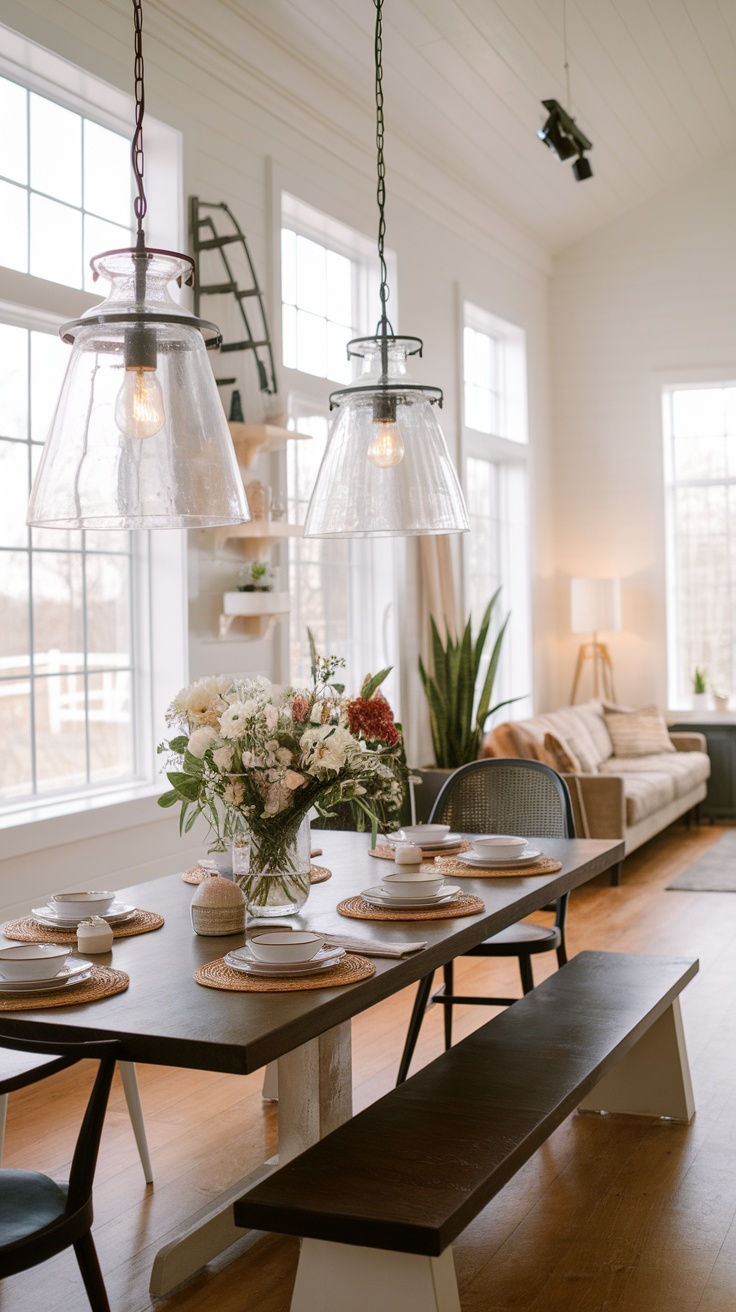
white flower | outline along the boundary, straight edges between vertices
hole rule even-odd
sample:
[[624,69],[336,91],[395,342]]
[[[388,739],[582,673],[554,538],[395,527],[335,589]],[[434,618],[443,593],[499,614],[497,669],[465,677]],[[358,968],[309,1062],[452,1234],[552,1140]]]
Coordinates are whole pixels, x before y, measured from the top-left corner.
[[284,810],[291,805],[293,800],[292,791],[281,782],[271,784],[267,792],[264,809],[262,815],[264,818],[275,815]]
[[244,750],[241,756],[242,764],[245,769],[251,769],[257,766],[257,760],[255,754],[249,750]]
[[250,718],[250,714],[247,709],[248,702],[235,701],[227,708],[220,721],[220,733],[223,738],[236,738],[243,732],[246,720]]
[[228,676],[208,676],[180,690],[172,702],[167,716],[169,720],[181,719],[191,727],[197,727],[205,724],[216,725],[218,713],[226,705],[224,695],[230,689],[232,681]]
[[263,709],[263,714],[267,730],[272,734],[277,727],[279,716],[277,707],[271,704],[267,704]]
[[290,765],[293,759],[293,754],[290,749],[281,746],[275,753],[277,762],[281,765],[286,766]]
[[223,799],[227,804],[235,807],[240,806],[244,799],[244,788],[241,780],[234,780],[226,786],[223,792]]
[[307,730],[302,737],[301,748],[305,767],[310,774],[316,774],[323,769],[338,772],[345,767],[348,755],[355,749],[356,744],[350,733],[342,728],[325,725],[317,729]]
[[315,724],[321,724],[323,719],[323,703],[320,701],[315,701],[314,705],[313,705],[310,717],[310,721]]
[[222,773],[226,773],[232,769],[232,761],[233,749],[228,746],[223,746],[213,751],[213,761],[218,770]]
[[189,739],[188,746],[189,753],[199,759],[203,758],[208,748],[213,741],[217,739],[218,735],[215,729],[209,726],[205,726],[194,730]]

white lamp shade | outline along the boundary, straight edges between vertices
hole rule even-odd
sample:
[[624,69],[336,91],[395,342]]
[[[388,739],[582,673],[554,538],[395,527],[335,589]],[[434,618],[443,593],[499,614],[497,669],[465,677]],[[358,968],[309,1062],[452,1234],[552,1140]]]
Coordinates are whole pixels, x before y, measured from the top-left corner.
[[619,631],[621,627],[621,613],[620,582],[619,578],[572,578],[571,583],[571,632],[576,633],[598,633]]

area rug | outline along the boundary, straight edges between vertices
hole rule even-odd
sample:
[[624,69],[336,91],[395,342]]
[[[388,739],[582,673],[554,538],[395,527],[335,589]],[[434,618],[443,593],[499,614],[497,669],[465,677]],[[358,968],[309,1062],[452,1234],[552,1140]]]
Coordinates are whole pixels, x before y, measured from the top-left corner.
[[688,866],[685,871],[667,886],[667,890],[682,891],[695,891],[736,892],[736,829],[723,835],[710,847],[706,853]]

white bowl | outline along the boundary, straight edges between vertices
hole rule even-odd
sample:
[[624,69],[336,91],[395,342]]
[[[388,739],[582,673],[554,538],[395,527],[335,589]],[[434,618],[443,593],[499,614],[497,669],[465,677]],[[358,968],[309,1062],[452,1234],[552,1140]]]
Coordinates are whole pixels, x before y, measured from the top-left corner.
[[103,915],[109,910],[115,899],[115,894],[107,891],[78,891],[74,892],[54,894],[49,900],[51,906],[63,919],[86,918],[95,915]]
[[290,931],[286,933],[268,933],[251,937],[247,940],[253,954],[259,961],[275,963],[305,962],[314,957],[324,943],[324,935],[303,931]]
[[424,824],[405,826],[397,833],[396,837],[410,841],[427,843],[434,842],[441,843],[451,829],[450,824],[440,824],[428,823]]
[[9,980],[38,980],[52,978],[60,971],[69,955],[72,948],[60,945],[32,943],[13,946],[0,949],[0,977]]
[[500,860],[509,860],[521,857],[528,845],[527,839],[519,837],[496,835],[474,837],[472,841],[474,851],[480,856]]
[[385,893],[389,896],[401,898],[412,898],[433,897],[438,895],[444,883],[444,876],[432,876],[420,874],[408,877],[404,872],[389,873],[383,877],[382,886]]

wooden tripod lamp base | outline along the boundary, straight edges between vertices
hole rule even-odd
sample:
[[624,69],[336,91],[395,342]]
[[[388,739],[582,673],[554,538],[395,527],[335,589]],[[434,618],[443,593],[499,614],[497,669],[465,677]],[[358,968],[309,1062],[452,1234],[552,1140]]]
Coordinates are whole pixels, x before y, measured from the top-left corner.
[[578,653],[571,695],[571,704],[575,704],[579,686],[582,680],[587,662],[592,660],[593,688],[593,696],[596,698],[600,696],[611,702],[615,702],[612,662],[606,645],[595,640],[581,644]]
[[571,632],[576,633],[592,634],[592,640],[581,644],[578,654],[571,694],[571,704],[575,703],[588,661],[592,662],[593,694],[595,698],[602,696],[611,701],[615,700],[612,663],[607,646],[598,640],[598,633],[619,631],[621,626],[620,580],[616,578],[572,578],[571,583]]

